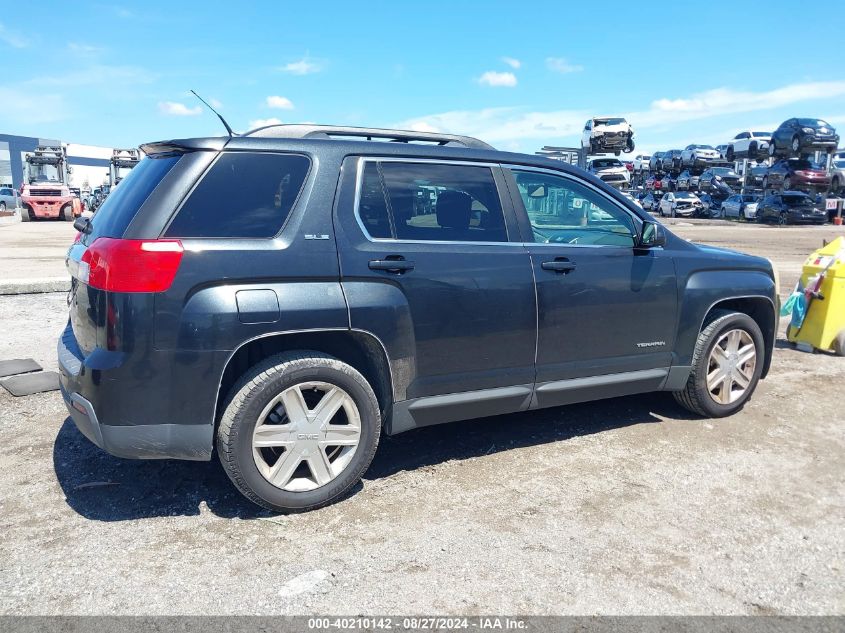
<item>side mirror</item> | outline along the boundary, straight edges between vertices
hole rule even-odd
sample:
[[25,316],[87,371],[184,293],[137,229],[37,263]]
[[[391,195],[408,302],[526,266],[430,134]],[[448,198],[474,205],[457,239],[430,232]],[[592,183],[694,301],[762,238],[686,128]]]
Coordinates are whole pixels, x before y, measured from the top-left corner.
[[647,249],[665,246],[667,241],[664,227],[660,224],[652,222],[644,222],[642,230],[637,244],[637,248],[642,248]]

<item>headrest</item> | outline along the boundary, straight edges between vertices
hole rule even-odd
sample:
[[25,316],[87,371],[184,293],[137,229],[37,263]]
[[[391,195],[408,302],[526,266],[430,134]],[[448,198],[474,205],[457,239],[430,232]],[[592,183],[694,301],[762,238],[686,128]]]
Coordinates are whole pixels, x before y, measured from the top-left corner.
[[471,196],[463,192],[455,191],[447,191],[438,195],[436,209],[437,222],[440,227],[458,229],[468,229],[470,223],[472,200]]

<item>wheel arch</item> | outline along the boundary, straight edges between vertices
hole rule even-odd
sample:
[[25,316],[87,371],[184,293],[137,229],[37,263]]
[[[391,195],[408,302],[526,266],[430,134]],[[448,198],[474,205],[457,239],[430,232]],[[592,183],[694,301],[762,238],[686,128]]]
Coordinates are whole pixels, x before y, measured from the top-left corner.
[[393,382],[390,363],[384,344],[372,333],[362,330],[338,329],[297,331],[270,333],[245,341],[232,353],[225,364],[217,391],[214,422],[216,427],[219,422],[229,392],[239,378],[251,367],[269,357],[284,352],[299,350],[317,351],[331,355],[353,367],[365,377],[372,387],[378,401],[383,424],[387,422],[393,403]]

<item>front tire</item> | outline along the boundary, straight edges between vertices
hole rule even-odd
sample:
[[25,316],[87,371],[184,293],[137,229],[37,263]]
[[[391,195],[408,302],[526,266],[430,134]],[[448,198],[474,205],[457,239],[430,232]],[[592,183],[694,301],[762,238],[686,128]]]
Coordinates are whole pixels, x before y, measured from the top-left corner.
[[794,136],[791,143],[791,147],[793,154],[798,154],[800,150],[800,139],[797,135],[795,136]]
[[241,493],[255,503],[269,509],[284,512],[307,511],[326,505],[340,498],[358,483],[373,459],[380,438],[381,418],[378,402],[369,383],[357,370],[335,358],[319,352],[303,351],[278,354],[256,365],[245,374],[231,390],[217,432],[218,455],[226,473]]
[[674,393],[675,400],[687,410],[700,415],[713,418],[729,416],[743,408],[753,394],[762,372],[765,350],[763,335],[757,323],[746,314],[724,310],[717,310],[712,313],[697,340],[693,357],[692,368],[686,387],[682,390]]
[[33,215],[31,210],[28,206],[24,206],[21,210],[21,222],[28,222],[33,220]]
[[74,220],[72,206],[70,205],[65,205],[61,211],[61,218],[65,221],[71,222]]

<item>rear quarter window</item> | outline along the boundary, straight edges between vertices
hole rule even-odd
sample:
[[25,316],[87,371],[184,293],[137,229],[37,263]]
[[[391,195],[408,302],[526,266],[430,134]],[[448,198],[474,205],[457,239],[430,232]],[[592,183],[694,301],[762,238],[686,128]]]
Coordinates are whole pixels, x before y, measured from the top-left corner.
[[182,155],[162,155],[143,158],[110,193],[91,220],[91,233],[86,239],[89,243],[99,236],[121,238],[145,201],[162,180],[179,160]]
[[310,160],[303,155],[262,152],[224,152],[210,168],[184,202],[164,234],[168,237],[193,238],[271,238],[279,233],[299,196],[310,167]]

